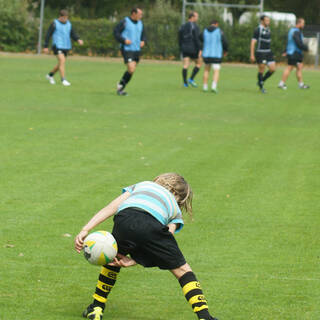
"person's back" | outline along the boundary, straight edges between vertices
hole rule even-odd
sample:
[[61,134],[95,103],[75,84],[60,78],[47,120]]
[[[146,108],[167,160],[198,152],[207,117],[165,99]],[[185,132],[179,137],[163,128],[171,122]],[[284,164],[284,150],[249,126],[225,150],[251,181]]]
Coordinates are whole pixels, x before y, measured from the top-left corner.
[[204,58],[216,58],[221,59],[223,55],[223,51],[222,40],[221,31],[219,27],[211,26],[204,30],[203,37],[204,42],[203,47],[203,52],[202,54]]
[[194,22],[188,21],[188,22],[184,24],[180,27],[179,34],[179,40],[180,50],[185,53],[193,54],[197,54],[199,51],[200,47],[198,38],[199,36],[199,29],[196,23]]

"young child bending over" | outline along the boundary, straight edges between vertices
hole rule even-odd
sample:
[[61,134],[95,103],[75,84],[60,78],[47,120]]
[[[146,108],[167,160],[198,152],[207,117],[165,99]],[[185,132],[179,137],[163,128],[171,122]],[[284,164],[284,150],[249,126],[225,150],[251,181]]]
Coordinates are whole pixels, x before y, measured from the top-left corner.
[[118,254],[112,263],[102,267],[96,289],[93,296],[94,300],[82,314],[86,319],[101,320],[108,296],[115,283],[121,267],[127,267],[139,264],[145,267],[158,267],[165,270],[169,270],[178,280],[185,296],[199,320],[218,320],[210,315],[207,303],[199,283],[191,268],[187,263],[173,235],[182,229],[184,224],[181,210],[192,215],[192,191],[190,186],[183,177],[175,173],[166,173],[158,176],[152,181],[146,181],[138,183],[123,189],[123,193],[95,215],[83,228],[75,239],[75,248],[79,253],[83,247],[84,240],[88,233],[99,224],[114,215],[114,224],[112,233],[118,244]]

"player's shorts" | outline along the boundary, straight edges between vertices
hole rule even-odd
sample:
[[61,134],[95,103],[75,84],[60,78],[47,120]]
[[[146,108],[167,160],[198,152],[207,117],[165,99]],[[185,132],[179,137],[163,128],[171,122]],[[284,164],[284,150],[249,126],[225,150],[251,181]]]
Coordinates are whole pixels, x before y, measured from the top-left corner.
[[256,60],[257,64],[265,64],[267,65],[275,62],[274,57],[272,52],[271,51],[269,52],[256,52],[255,55]]
[[222,58],[207,57],[203,57],[203,60],[205,64],[221,64],[222,60]]
[[303,55],[301,53],[295,52],[291,55],[288,54],[287,57],[288,61],[288,65],[295,66],[298,64],[303,62]]
[[191,59],[195,60],[199,58],[199,52],[195,52],[191,53],[187,52],[182,52],[183,59],[184,58],[186,58],[187,57]]
[[186,263],[185,259],[173,235],[168,231],[168,227],[162,224],[150,214],[138,208],[126,208],[115,215],[114,220],[114,225],[112,233],[116,240],[118,245],[118,252],[125,255],[129,254],[135,261],[145,267],[158,267],[161,269],[170,270],[178,268]]
[[65,57],[67,57],[69,50],[67,49],[60,49],[55,46],[53,46],[52,49],[55,55],[62,54],[64,54]]
[[140,51],[128,51],[122,50],[122,54],[124,61],[125,65],[126,64],[129,62],[130,62],[134,61],[138,63],[140,61],[140,57],[141,53]]

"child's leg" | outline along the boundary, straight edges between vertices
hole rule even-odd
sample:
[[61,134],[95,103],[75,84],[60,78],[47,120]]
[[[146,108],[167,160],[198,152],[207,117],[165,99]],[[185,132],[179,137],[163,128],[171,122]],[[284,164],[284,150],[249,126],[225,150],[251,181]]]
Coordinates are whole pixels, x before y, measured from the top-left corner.
[[118,273],[120,272],[120,268],[119,267],[109,266],[105,265],[107,266],[103,266],[100,272],[99,278],[94,295],[93,296],[94,300],[92,305],[95,307],[97,306],[102,308],[103,309],[104,309],[107,298],[116,281]]
[[203,294],[200,284],[197,280],[195,275],[192,271],[191,267],[187,264],[186,264],[176,269],[170,270],[175,276],[178,280],[182,288],[184,294],[187,300],[192,307],[193,311],[195,312],[199,319],[208,320],[213,320],[214,318],[209,314],[207,302]]

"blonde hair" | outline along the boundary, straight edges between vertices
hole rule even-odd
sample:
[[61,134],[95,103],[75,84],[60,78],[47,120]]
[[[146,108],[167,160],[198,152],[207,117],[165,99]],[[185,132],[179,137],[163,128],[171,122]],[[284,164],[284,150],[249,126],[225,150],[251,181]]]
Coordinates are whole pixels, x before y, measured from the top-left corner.
[[181,210],[186,211],[192,218],[192,199],[193,195],[192,190],[190,186],[184,178],[180,175],[176,173],[165,173],[156,177],[153,181],[154,182],[162,186],[168,190],[174,195],[177,202]]

